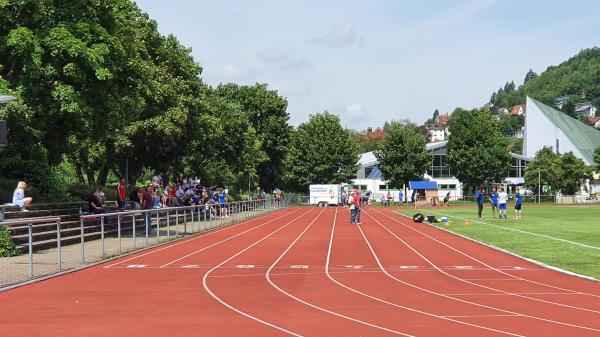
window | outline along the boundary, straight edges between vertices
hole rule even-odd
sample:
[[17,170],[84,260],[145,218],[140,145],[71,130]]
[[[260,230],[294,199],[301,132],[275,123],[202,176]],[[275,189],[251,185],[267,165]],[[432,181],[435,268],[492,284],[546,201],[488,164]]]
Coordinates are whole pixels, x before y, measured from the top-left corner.
[[365,175],[364,175],[366,179],[370,174],[371,174],[374,168],[373,166],[368,166],[370,167],[365,167]]
[[430,169],[429,168],[426,173],[434,178],[447,178],[451,177],[450,169],[446,165],[445,158],[445,154],[434,153],[432,161],[432,165]]
[[387,190],[387,185],[379,185],[379,190]]

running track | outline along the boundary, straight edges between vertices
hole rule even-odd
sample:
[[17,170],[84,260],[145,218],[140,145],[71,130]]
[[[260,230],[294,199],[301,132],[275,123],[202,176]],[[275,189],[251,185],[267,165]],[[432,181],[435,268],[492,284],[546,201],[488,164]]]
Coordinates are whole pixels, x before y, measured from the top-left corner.
[[235,225],[48,280],[0,293],[0,336],[111,336],[463,336],[600,336],[600,284],[548,270],[523,260],[423,224],[414,224],[411,220],[385,209],[363,210],[363,226],[349,224],[347,209],[289,208]]

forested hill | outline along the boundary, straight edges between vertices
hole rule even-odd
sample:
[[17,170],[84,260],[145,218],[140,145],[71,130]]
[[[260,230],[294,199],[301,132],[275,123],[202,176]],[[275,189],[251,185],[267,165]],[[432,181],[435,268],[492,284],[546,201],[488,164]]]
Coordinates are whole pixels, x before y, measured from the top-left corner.
[[505,86],[492,94],[490,102],[494,104],[495,109],[504,108],[510,109],[513,105],[523,104],[527,95],[549,105],[554,106],[556,98],[565,95],[580,95],[585,100],[600,106],[600,48],[595,47],[590,49],[586,49],[557,66],[550,66],[539,76],[531,70],[525,75],[524,84],[516,88],[513,82],[507,82]]

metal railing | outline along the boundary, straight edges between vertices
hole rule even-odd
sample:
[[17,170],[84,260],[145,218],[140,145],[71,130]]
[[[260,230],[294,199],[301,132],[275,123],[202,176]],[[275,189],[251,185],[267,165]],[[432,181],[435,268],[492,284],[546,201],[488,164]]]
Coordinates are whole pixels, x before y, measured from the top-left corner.
[[[78,229],[75,221],[69,228],[61,228],[61,217],[48,217],[17,220],[7,220],[6,224],[13,226],[28,224],[28,233],[27,255],[12,257],[0,257],[0,288],[17,283],[66,270],[80,267],[137,250],[150,247],[176,239],[230,225],[294,204],[292,199],[268,199],[226,203],[150,209],[144,210],[140,209],[94,214],[84,214],[80,216]],[[48,247],[36,251],[34,235],[38,234],[47,236],[47,232],[35,233],[35,225],[40,225],[47,229],[54,222],[56,227],[56,238],[48,241],[55,241]],[[21,269],[26,265],[27,271]],[[35,269],[34,266],[44,266]]]

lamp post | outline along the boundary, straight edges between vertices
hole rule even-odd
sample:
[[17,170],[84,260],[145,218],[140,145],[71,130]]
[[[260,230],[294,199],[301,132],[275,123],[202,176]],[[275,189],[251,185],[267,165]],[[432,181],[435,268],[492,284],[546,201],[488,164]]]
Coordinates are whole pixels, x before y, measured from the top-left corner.
[[541,170],[538,170],[538,204],[541,203]]

